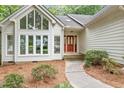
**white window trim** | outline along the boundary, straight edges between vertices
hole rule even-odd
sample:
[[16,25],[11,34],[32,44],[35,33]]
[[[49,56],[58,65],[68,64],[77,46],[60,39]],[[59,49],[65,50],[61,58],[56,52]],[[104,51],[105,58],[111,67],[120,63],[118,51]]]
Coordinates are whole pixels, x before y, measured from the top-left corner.
[[6,54],[5,52],[6,56],[13,56],[14,54],[14,42],[13,45],[13,54],[8,54],[8,35],[10,35],[15,36],[12,34],[6,34],[5,38],[6,44],[6,48],[5,46],[6,50],[5,48],[6,52]]
[[[20,18],[18,24],[19,22],[19,30],[31,30],[42,31],[40,30],[45,31],[49,31],[50,27],[50,22],[47,17],[46,17],[42,14],[36,9],[32,9],[31,11],[24,16]],[[35,11],[36,11],[40,14],[41,18],[41,29],[28,29],[28,14],[31,12],[34,11],[34,28],[35,26]],[[26,29],[21,29],[20,26],[20,20],[24,17],[26,16]],[[48,29],[43,29],[43,18],[46,18],[48,21]]]
[[[25,52],[25,54],[21,54],[20,49],[20,36],[23,35],[25,36],[26,42],[27,42],[28,38],[27,40],[27,35],[23,34],[22,34],[20,35],[19,34],[19,39],[18,46],[19,44],[18,48],[19,52],[17,53],[20,55],[25,55],[27,52],[27,47],[24,49],[26,49]],[[27,43],[25,45],[27,46]]]
[[[59,36],[60,38],[60,53],[56,53],[53,51],[54,53],[54,55],[60,55],[61,53],[61,36],[59,35],[54,35],[53,39],[54,38],[53,44],[54,42],[53,46],[54,44],[55,46],[55,36]],[[55,50],[54,46],[53,47],[54,49],[53,50]]]
[[[18,50],[19,50],[18,55],[22,57],[25,56],[50,56],[49,43],[50,42],[49,35],[47,34],[37,35],[39,34],[35,35],[30,35],[24,34],[20,34],[19,37],[19,43],[18,41],[19,45]],[[25,35],[26,37],[26,53],[24,54],[20,54],[20,37],[21,35]],[[33,36],[33,44],[35,47],[33,47],[33,54],[29,54],[28,51],[28,36]],[[36,36],[41,36],[41,54],[36,54],[36,40]],[[48,54],[43,54],[43,36],[48,36]],[[35,36],[35,41],[34,39]],[[35,52],[34,53],[34,51],[35,51]]]

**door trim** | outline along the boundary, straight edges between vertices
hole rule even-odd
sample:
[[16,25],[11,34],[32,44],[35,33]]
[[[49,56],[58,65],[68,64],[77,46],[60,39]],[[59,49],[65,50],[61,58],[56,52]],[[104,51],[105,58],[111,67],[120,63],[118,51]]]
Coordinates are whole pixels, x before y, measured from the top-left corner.
[[[64,53],[77,53],[78,51],[78,35],[64,35]],[[68,45],[69,42],[70,45]],[[72,46],[72,44],[73,44],[73,45]]]

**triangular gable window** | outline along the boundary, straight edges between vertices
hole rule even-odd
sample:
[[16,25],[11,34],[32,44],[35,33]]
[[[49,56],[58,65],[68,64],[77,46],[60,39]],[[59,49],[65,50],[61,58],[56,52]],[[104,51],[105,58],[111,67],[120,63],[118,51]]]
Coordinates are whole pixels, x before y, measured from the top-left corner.
[[49,28],[49,23],[48,19],[37,11],[35,10],[32,11],[27,15],[20,19],[20,29],[28,29],[39,30],[43,29],[44,30],[48,30]]

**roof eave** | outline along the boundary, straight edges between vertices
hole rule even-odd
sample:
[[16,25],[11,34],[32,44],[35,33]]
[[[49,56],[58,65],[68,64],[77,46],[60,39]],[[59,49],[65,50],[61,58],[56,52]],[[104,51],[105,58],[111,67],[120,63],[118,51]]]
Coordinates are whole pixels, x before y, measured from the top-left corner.
[[[107,6],[94,15],[92,19],[86,24],[85,25],[86,27],[90,25],[99,18],[102,17],[102,16],[107,14],[107,11],[111,10],[114,6],[115,7],[115,5],[113,6],[114,5],[110,5],[108,6]],[[117,7],[117,6],[116,5],[116,7]]]
[[82,26],[85,27],[85,24],[84,24],[80,22],[75,18],[71,16],[68,14],[66,15],[75,21]]

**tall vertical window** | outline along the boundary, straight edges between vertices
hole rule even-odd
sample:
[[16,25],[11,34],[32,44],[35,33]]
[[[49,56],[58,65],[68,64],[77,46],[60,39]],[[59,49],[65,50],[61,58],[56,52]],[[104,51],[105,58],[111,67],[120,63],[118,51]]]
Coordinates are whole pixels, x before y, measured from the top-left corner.
[[7,35],[7,54],[13,54],[13,35]]
[[20,21],[20,29],[26,29],[26,16],[24,16]]
[[34,29],[34,11],[33,11],[29,13],[28,16],[28,28],[30,29]]
[[33,36],[31,35],[32,36],[28,36],[28,52],[29,54],[33,54]]
[[43,36],[43,54],[48,54],[48,36]]
[[41,36],[36,36],[36,54],[40,54],[41,52]]
[[35,28],[37,29],[41,29],[41,18],[40,14],[36,11],[35,12]]
[[26,52],[26,36],[24,35],[20,35],[20,54],[25,54]]
[[54,53],[56,54],[60,53],[60,36],[54,36]]
[[43,28],[44,30],[48,30],[49,28],[49,22],[44,16],[43,19]]

